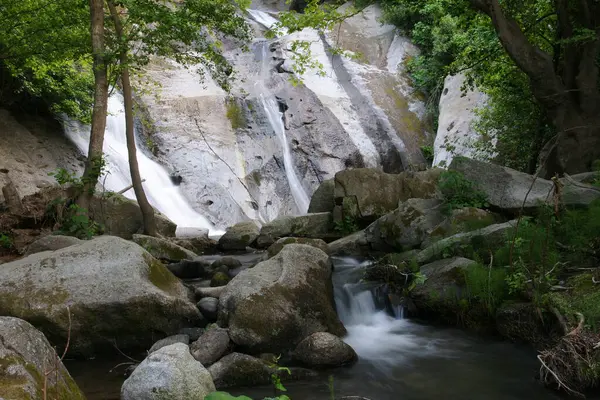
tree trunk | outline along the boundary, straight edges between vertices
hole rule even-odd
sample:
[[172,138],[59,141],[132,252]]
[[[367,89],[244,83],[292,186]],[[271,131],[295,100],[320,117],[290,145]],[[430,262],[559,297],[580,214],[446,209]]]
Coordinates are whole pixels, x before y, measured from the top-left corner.
[[104,56],[105,51],[104,34],[104,0],[90,0],[91,31],[92,45],[94,78],[95,84],[94,99],[88,155],[82,179],[83,183],[83,190],[77,201],[78,205],[87,211],[101,172],[104,136],[106,126],[106,122],[108,102],[108,82],[107,71]]
[[[581,0],[575,5],[562,0],[556,0],[559,39],[566,43],[562,47],[563,54],[553,57],[528,41],[517,21],[504,13],[498,0],[469,0],[473,6],[490,17],[500,41],[509,56],[522,71],[529,77],[533,93],[552,121],[557,131],[555,139],[542,149],[540,164],[540,176],[548,178],[556,174],[568,173],[573,174],[589,171],[593,162],[600,158],[600,91],[598,87],[598,68],[596,60],[600,46],[600,3],[589,0]],[[572,25],[573,19],[591,31],[596,31],[596,38],[578,44]]]
[[[123,93],[126,123],[126,139],[128,151],[129,165],[133,188],[142,214],[144,226],[144,234],[152,236],[157,236],[156,222],[154,209],[148,201],[143,188],[137,160],[137,154],[135,142],[133,104],[132,91],[129,72],[128,61],[128,49],[124,46],[120,51],[121,80]],[[118,39],[123,44],[124,42],[123,29],[119,14],[113,0],[108,0],[107,2],[115,27]]]

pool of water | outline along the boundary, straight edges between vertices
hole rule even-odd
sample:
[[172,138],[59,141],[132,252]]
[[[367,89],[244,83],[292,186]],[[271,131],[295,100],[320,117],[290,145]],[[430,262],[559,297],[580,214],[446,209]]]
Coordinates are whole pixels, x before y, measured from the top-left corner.
[[[509,343],[480,338],[459,330],[434,327],[399,318],[382,309],[369,287],[359,280],[368,264],[351,259],[336,259],[334,278],[335,297],[339,315],[349,333],[344,340],[354,348],[359,356],[359,361],[351,367],[324,372],[317,379],[286,383],[291,400],[330,400],[329,375],[333,375],[333,386],[336,397],[350,395],[367,397],[372,400],[397,400],[456,399],[479,400],[560,399],[557,394],[544,388],[535,378],[539,368],[534,350]],[[67,368],[90,400],[118,400],[123,377],[124,366],[114,367],[129,360],[120,358],[111,360],[77,361],[66,361]],[[272,386],[230,389],[231,394],[244,394],[256,399],[274,395]]]

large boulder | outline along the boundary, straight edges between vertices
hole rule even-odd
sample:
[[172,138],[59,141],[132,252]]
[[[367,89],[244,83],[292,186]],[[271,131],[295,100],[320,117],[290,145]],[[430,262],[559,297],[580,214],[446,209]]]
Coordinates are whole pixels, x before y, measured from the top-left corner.
[[[131,239],[134,234],[143,232],[143,222],[141,210],[137,202],[119,194],[111,194],[110,196],[102,197],[94,196],[90,204],[90,217],[102,226],[106,235],[118,236],[127,239]],[[158,235],[168,237],[174,237],[176,232],[177,225],[158,212],[156,212],[155,217]]]
[[329,248],[326,242],[320,239],[300,238],[281,238],[272,245],[267,249],[267,257],[271,258],[278,254],[283,248],[285,246],[289,244],[302,244],[311,246],[319,249],[327,253],[329,252]]
[[137,366],[131,375],[124,383],[121,389],[121,400],[179,400],[202,399],[210,393],[216,390],[212,377],[206,368],[199,362],[194,359],[190,353],[188,346],[182,343],[177,343],[162,348],[151,354]]
[[230,338],[227,330],[218,327],[214,327],[209,329],[190,346],[191,355],[205,366],[209,366],[221,358],[228,350],[230,346]]
[[366,239],[372,249],[389,251],[396,250],[406,251],[418,246],[430,235],[431,231],[445,219],[441,209],[442,201],[435,199],[410,199],[401,203],[396,210],[380,218],[365,229]]
[[270,366],[266,361],[241,353],[231,353],[210,366],[208,369],[217,388],[252,386],[268,384],[271,382],[271,375],[277,372],[275,368]]
[[308,213],[333,212],[335,204],[334,199],[334,192],[335,184],[334,179],[330,179],[322,182],[315,192],[312,195],[308,210]]
[[477,229],[481,229],[499,222],[502,222],[501,218],[497,215],[488,211],[472,207],[467,207],[456,209],[451,212],[448,218],[444,219],[441,223],[431,230],[427,238],[422,242],[422,247],[426,247],[435,241],[460,233],[470,232]]
[[424,283],[417,285],[410,293],[411,298],[418,311],[419,315],[446,318],[451,320],[456,318],[456,314],[459,309],[459,299],[464,298],[465,282],[465,272],[468,267],[476,264],[475,261],[459,257],[455,257],[446,259],[439,260],[421,267],[420,272],[427,277]]
[[299,343],[293,354],[294,359],[310,367],[332,367],[345,365],[353,363],[358,359],[356,352],[351,347],[336,336],[326,332],[318,332],[309,336]]
[[28,246],[25,255],[29,255],[44,251],[53,251],[81,243],[83,241],[75,237],[59,235],[48,235],[36,240]]
[[449,75],[445,78],[444,87],[439,102],[438,128],[434,144],[434,159],[432,165],[436,167],[447,168],[455,156],[463,156],[476,158],[478,156],[494,156],[487,152],[483,152],[475,145],[480,141],[486,140],[473,128],[473,121],[477,119],[476,109],[486,106],[489,96],[476,88],[472,89],[467,86],[465,91],[466,76],[463,72],[455,75]]
[[417,172],[403,172],[399,174],[388,174],[378,169],[366,168],[340,171],[335,176],[335,185],[334,196],[336,207],[334,214],[336,222],[348,219],[359,221],[363,223],[371,223],[381,216],[395,210],[400,202],[413,198],[422,198],[426,199],[438,197],[437,184],[441,170],[433,169]]
[[343,238],[337,240],[333,242],[329,243],[329,253],[334,256],[366,256],[370,254],[371,250],[364,230],[361,230]]
[[[552,181],[543,179],[502,166],[462,157],[455,157],[450,165],[450,169],[462,173],[466,179],[474,183],[476,187],[486,195],[490,206],[507,212],[518,213],[523,206],[526,212],[536,209],[542,204],[554,204],[554,185]],[[561,203],[569,207],[587,206],[595,200],[600,199],[600,190],[583,184],[576,185],[565,179],[561,181]]]
[[338,239],[341,235],[335,229],[332,212],[323,212],[321,213],[308,214],[296,217],[286,216],[275,220],[263,226],[257,239],[257,246],[260,248],[267,248],[276,242],[278,239],[288,237],[299,237],[317,239],[321,239],[327,242]]
[[504,247],[509,237],[509,233],[516,227],[517,220],[512,220],[504,223],[491,225],[484,228],[462,233],[456,234],[427,245],[415,258],[418,263],[423,264],[451,256],[475,257],[476,256],[483,260],[487,260],[491,254]]
[[196,254],[168,240],[161,238],[139,234],[133,234],[133,241],[138,244],[151,254],[151,255],[160,260],[173,261],[180,261],[186,259],[190,260],[196,257]]
[[[45,336],[26,321],[11,317],[0,317],[0,399],[12,400],[23,399],[39,399],[84,400],[85,397],[67,371]],[[44,393],[44,379],[46,379],[46,397]]]
[[260,233],[260,227],[253,221],[244,221],[246,222],[241,222],[227,229],[224,235],[219,239],[218,246],[223,250],[244,250],[254,242]]
[[252,352],[265,352],[276,353],[293,349],[301,340],[315,332],[328,332],[340,336],[346,332],[335,311],[331,278],[332,266],[326,253],[314,247],[298,244],[291,244],[284,247],[278,255],[238,274],[225,288],[220,297],[219,322],[220,326],[228,326],[231,339],[237,345]]
[[188,300],[188,292],[181,282],[158,261],[136,244],[117,237],[102,236],[91,240],[53,252],[42,252],[3,265],[0,269],[0,315],[9,315],[25,319],[43,331],[52,342],[60,346],[66,343],[69,328],[68,307],[72,316],[70,354],[90,355],[101,351],[114,351],[112,340],[116,340],[120,350],[149,348],[157,337],[174,334],[181,328],[199,323],[201,316],[194,304]]

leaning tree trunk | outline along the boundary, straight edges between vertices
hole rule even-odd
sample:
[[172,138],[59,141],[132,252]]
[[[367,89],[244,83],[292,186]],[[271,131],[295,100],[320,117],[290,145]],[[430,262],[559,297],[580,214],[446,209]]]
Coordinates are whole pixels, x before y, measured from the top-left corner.
[[[557,44],[554,51],[558,54],[551,55],[530,43],[517,21],[504,12],[498,0],[469,0],[473,6],[490,17],[500,41],[509,56],[522,71],[529,77],[533,94],[549,115],[557,131],[557,135],[542,150],[539,169],[541,176],[548,177],[558,174],[567,173],[571,174],[589,171],[593,162],[600,158],[600,104],[599,73],[597,59],[600,49],[600,3],[595,0],[581,0],[577,2],[570,2],[566,0],[555,0],[557,19]],[[577,28],[583,27],[596,34],[590,38],[585,41],[577,39]]]
[[107,72],[104,55],[105,51],[104,34],[104,0],[90,0],[91,31],[94,79],[95,83],[94,99],[88,155],[82,179],[83,183],[83,190],[80,194],[77,200],[78,205],[83,209],[88,210],[99,177],[101,172],[104,136],[106,126],[106,122],[108,102],[108,81]]
[[[130,80],[128,64],[128,49],[124,47],[120,50],[121,79],[124,101],[126,124],[126,139],[128,151],[129,164],[131,177],[134,190],[143,217],[144,231],[145,235],[157,236],[157,230],[154,210],[147,198],[143,188],[137,160],[137,153],[135,143],[133,105],[132,89]],[[124,43],[124,37],[122,24],[117,10],[113,0],[107,1],[115,27],[118,39],[122,43]]]

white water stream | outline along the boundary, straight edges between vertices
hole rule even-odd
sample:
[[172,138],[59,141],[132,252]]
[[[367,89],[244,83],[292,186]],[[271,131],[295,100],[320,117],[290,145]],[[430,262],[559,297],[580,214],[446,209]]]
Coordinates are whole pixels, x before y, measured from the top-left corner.
[[[173,184],[167,171],[159,164],[145,155],[136,142],[138,163],[142,179],[145,180],[143,187],[150,203],[178,226],[178,233],[188,228],[208,229],[212,236],[217,236],[223,233],[215,230],[214,226],[202,215],[194,210],[183,195],[178,187]],[[109,191],[120,191],[131,184],[125,133],[125,117],[122,96],[116,93],[110,96],[108,103],[108,114],[103,149],[106,161],[106,175],[100,178],[101,183]],[[90,132],[90,127],[75,121],[65,120],[64,124],[66,136],[74,143],[83,154],[87,156]],[[135,194],[132,188],[123,194],[129,198],[135,200]]]
[[[270,61],[269,42],[265,41],[260,43],[261,59],[262,64],[259,74],[259,78],[255,84],[255,89],[267,116],[269,122],[272,128],[279,139],[282,147],[285,172],[290,188],[291,193],[293,197],[297,207],[301,214],[306,213],[309,206],[310,200],[297,175],[295,170],[293,158],[287,138],[283,115],[275,95],[267,88],[266,82],[269,78]],[[250,15],[258,22],[265,26],[269,27],[278,21],[265,12],[254,10],[249,10]]]
[[429,340],[418,334],[421,327],[403,318],[401,309],[395,310],[395,315],[390,315],[386,310],[383,304],[378,306],[371,285],[361,282],[365,269],[369,267],[370,262],[359,262],[351,258],[333,258],[335,270],[333,277],[336,305],[340,319],[344,324],[348,333],[344,339],[357,353],[360,359],[366,360],[386,373],[391,368],[402,363],[409,357],[423,357],[435,354],[440,355],[435,341]]

